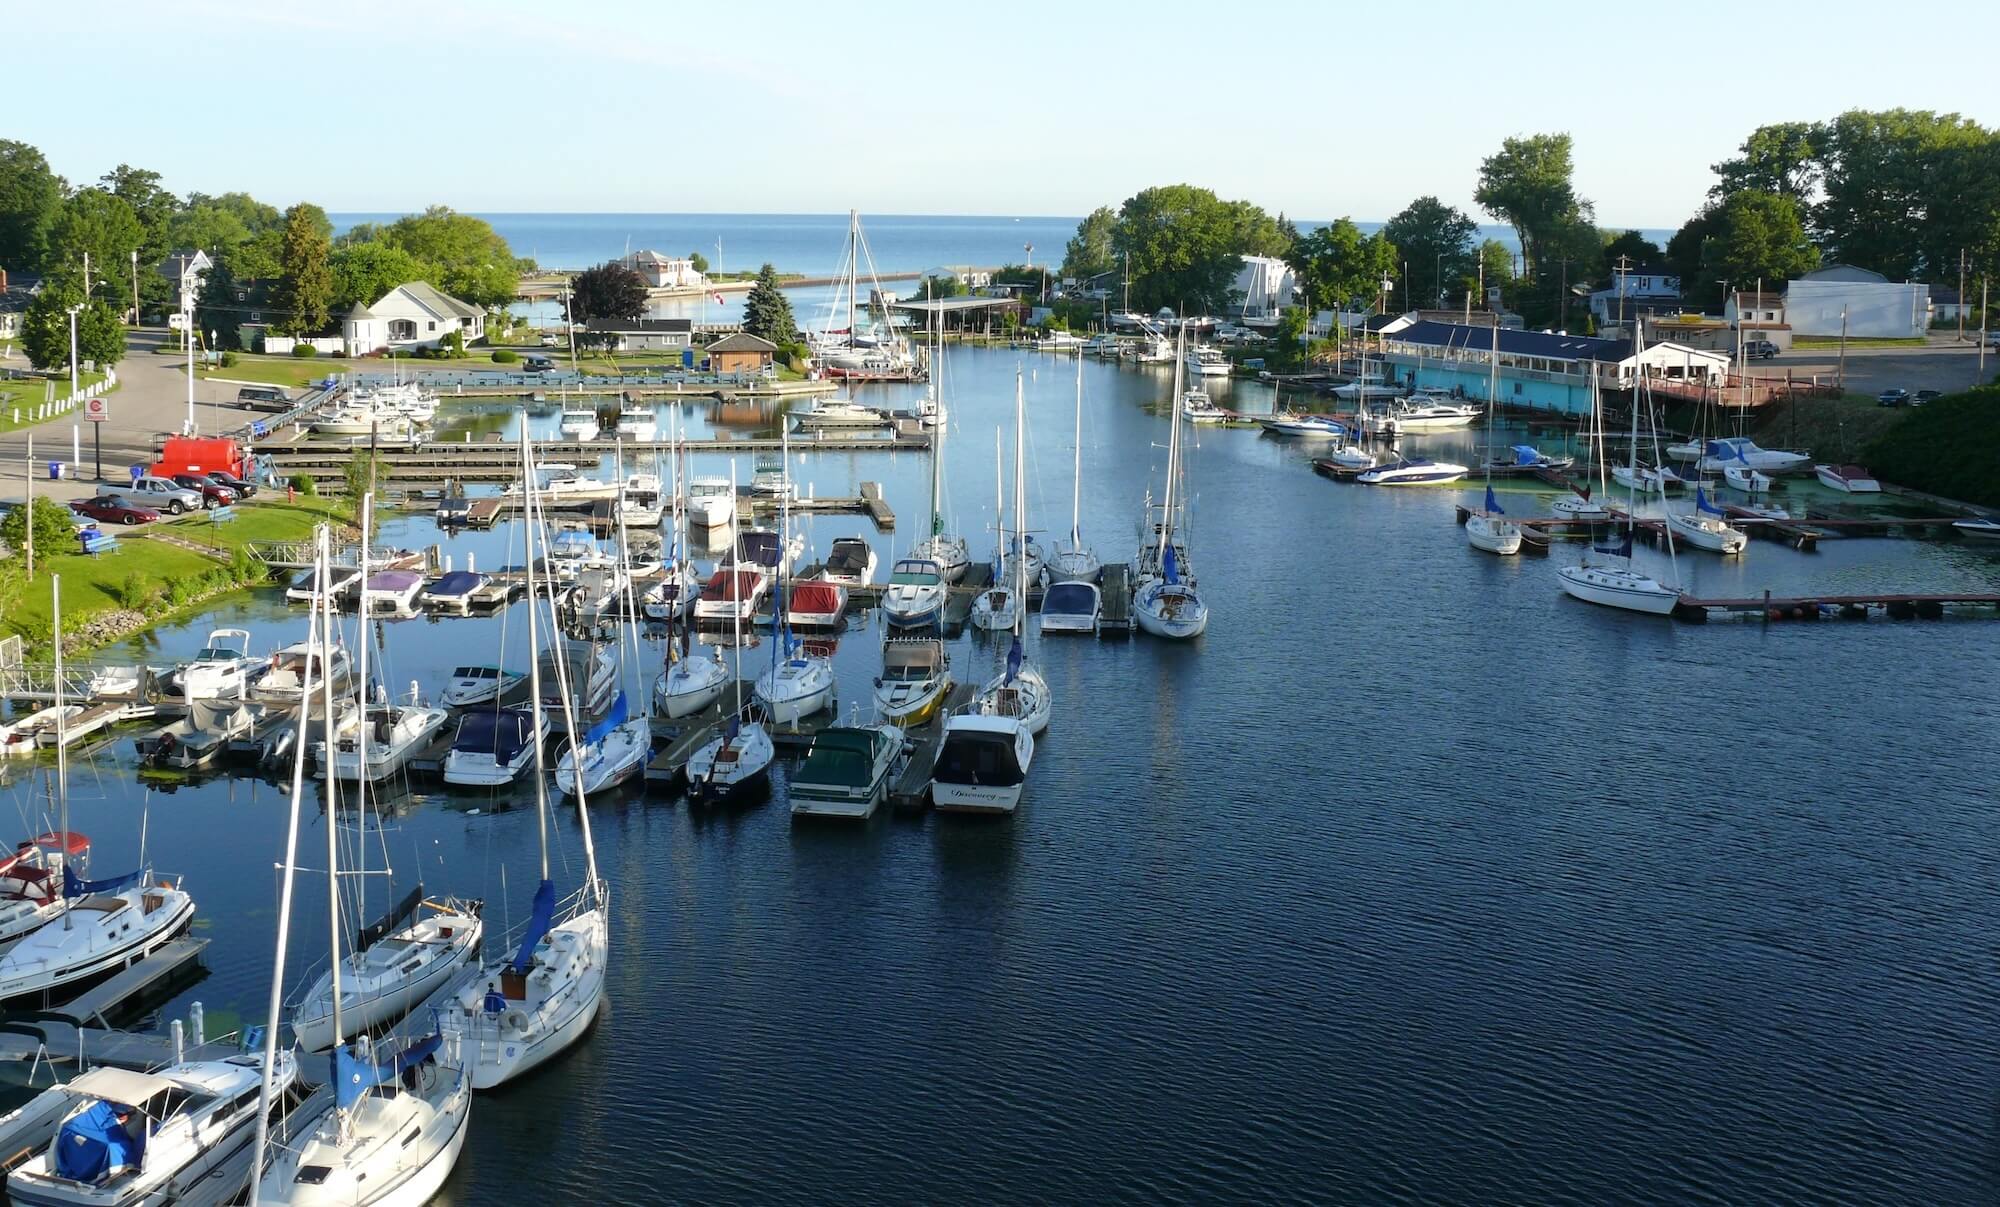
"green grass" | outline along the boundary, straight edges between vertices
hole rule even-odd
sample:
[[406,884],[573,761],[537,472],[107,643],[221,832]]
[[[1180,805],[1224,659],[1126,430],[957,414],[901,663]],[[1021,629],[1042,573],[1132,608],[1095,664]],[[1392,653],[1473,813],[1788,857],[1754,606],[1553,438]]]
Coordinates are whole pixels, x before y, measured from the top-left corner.
[[[1848,348],[1896,347],[1925,347],[1928,341],[1924,337],[1907,338],[1851,337],[1844,342]],[[1794,339],[1791,347],[1795,350],[1838,350],[1843,342],[1837,337],[1808,337]]]
[[1985,387],[1938,399],[1919,409],[1893,408],[1901,420],[1886,428],[1860,448],[1859,460],[1884,480],[1921,491],[1984,506],[2000,507],[2000,409],[2000,387]]
[[[30,415],[33,409],[45,402],[45,386],[42,379],[0,381],[0,433],[36,426]],[[79,372],[79,389],[85,388],[103,380],[103,374]],[[69,390],[66,373],[56,384],[56,396],[59,400],[68,396]],[[80,404],[79,410],[57,417],[82,422]],[[13,412],[18,407],[23,415],[18,422],[13,419]]]
[[197,368],[199,378],[256,382],[299,389],[311,382],[322,380],[329,375],[352,372],[354,367],[350,361],[338,358],[320,358],[265,357],[239,354],[236,364],[227,367]]

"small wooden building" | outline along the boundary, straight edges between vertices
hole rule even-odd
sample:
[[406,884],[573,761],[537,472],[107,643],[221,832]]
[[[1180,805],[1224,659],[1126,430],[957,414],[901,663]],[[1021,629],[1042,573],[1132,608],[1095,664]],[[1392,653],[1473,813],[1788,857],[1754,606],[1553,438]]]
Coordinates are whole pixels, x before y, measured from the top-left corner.
[[741,372],[762,373],[772,365],[778,347],[772,342],[744,332],[736,332],[718,339],[705,348],[714,371],[722,373]]

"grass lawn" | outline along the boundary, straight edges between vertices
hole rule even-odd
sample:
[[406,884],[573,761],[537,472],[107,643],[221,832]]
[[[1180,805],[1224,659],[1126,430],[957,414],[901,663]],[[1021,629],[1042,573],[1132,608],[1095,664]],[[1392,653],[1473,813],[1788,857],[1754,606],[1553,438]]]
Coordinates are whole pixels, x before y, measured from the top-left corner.
[[[43,379],[33,379],[0,381],[0,433],[34,425],[31,413],[33,408],[42,404],[45,399],[46,387]],[[102,373],[85,373],[79,372],[79,388],[84,388],[103,380]],[[66,375],[56,384],[56,397],[60,399],[68,396],[68,383]],[[80,411],[71,414],[73,418],[81,422]],[[18,422],[14,416],[17,407],[22,414]]]
[[327,375],[351,372],[354,367],[345,359],[325,358],[261,357],[238,354],[237,363],[228,367],[196,368],[200,378],[259,382],[302,390],[308,383],[324,379]]
[[323,497],[302,497],[291,503],[285,501],[283,491],[262,486],[257,497],[235,508],[236,519],[219,525],[207,520],[206,514],[189,516],[173,525],[174,534],[207,545],[212,536],[218,548],[230,549],[253,542],[309,539],[314,524],[325,520],[340,524],[349,522],[349,512],[337,502]]
[[[1929,342],[1924,338],[1869,338],[1851,337],[1844,342],[1850,348],[1893,347],[1924,347]],[[1840,338],[1811,337],[1794,339],[1792,346],[1793,350],[1838,350],[1842,345]]]

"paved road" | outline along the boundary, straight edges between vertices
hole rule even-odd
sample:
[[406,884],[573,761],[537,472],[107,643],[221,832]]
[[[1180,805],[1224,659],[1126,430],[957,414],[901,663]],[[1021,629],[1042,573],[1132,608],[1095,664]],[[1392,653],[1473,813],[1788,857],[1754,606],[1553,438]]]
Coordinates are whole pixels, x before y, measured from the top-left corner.
[[[106,479],[125,481],[128,465],[152,458],[159,434],[180,431],[188,415],[184,359],[159,353],[168,333],[158,328],[131,332],[125,359],[117,366],[121,384],[109,397],[111,418],[102,425],[102,457]],[[19,501],[24,495],[23,476],[30,434],[33,438],[35,494],[64,500],[87,497],[93,492],[95,464],[91,426],[79,410],[42,424],[0,435],[0,500]],[[219,431],[243,425],[250,416],[233,405],[238,385],[196,381],[196,419],[202,431]],[[71,461],[72,428],[79,432],[84,478],[54,483],[47,478],[47,463],[52,460]]]
[[[1976,384],[1979,376],[1979,353],[1976,345],[1958,344],[1947,337],[1921,348],[1910,346],[1876,347],[1851,347],[1846,354],[1846,382],[1849,392],[1872,395],[1888,389],[1959,391]],[[1755,363],[1751,368],[1752,375],[1785,377],[1788,369],[1795,379],[1818,377],[1824,383],[1835,380],[1839,370],[1839,351],[1814,349],[1789,352],[1773,359]],[[1985,364],[1987,381],[2000,371],[2000,350],[1988,350]]]

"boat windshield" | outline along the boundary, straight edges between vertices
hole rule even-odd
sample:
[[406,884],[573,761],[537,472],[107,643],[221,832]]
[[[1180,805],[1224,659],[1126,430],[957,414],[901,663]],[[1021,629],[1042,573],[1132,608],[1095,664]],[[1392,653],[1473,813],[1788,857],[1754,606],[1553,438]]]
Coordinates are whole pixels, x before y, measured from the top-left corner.
[[485,680],[497,678],[499,673],[498,668],[489,666],[468,666],[458,668],[454,673],[454,677],[462,679],[478,679]]
[[941,584],[941,576],[937,571],[927,566],[906,569],[900,565],[892,574],[890,582],[892,586],[902,585],[919,586],[935,586]]

